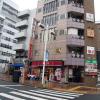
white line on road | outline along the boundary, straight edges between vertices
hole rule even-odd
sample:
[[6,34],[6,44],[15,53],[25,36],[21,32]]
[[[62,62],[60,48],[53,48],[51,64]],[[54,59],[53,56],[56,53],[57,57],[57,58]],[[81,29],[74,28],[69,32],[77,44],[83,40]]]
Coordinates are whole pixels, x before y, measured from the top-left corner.
[[33,90],[30,91],[34,92],[40,94],[40,93],[45,95],[54,96],[55,96],[59,98],[65,98],[69,99],[73,99],[76,98],[70,95],[65,95],[67,96],[61,95],[54,93],[51,92],[47,93],[44,91],[44,92]]
[[49,100],[47,99],[42,99],[42,98],[29,95],[17,92],[13,92],[15,91],[9,93],[21,96],[32,99],[41,100]]
[[3,93],[0,93],[0,97],[1,96],[11,99],[16,100],[25,100],[27,99],[22,99],[14,96]]
[[[49,90],[45,89],[47,90],[43,89],[41,90],[39,89],[38,91],[49,93],[57,94],[67,96],[69,95],[73,96],[78,97],[81,95],[77,93],[76,95],[76,93],[74,94],[75,93],[65,92],[67,93],[63,92],[65,93],[58,91],[60,92],[52,90]],[[32,91],[34,90],[29,90]]]
[[0,87],[11,86],[24,86],[22,85],[0,85]]
[[65,95],[67,94],[74,95],[84,95],[82,94],[75,93],[69,92],[62,92],[53,90],[45,89],[39,89],[39,91],[43,91],[54,92],[60,94],[58,93],[62,94],[66,94]]
[[36,93],[25,91],[19,91],[21,92],[29,94],[38,96],[50,99],[55,100],[60,100],[58,99],[63,100],[69,100],[67,99],[63,99],[59,97],[49,96],[50,95],[45,95],[45,93],[43,94]]

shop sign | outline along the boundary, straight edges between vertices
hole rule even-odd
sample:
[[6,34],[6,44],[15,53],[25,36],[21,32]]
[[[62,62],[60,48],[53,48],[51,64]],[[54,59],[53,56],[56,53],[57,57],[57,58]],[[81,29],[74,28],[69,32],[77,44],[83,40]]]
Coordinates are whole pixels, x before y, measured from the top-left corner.
[[87,36],[93,38],[94,36],[94,30],[92,29],[87,29]]
[[89,60],[86,60],[85,63],[85,72],[89,75],[97,75],[97,60],[93,59]]
[[71,69],[69,69],[69,78],[72,78],[73,76],[73,70]]
[[100,86],[100,72],[98,72],[97,79],[97,86]]
[[48,61],[49,55],[48,49],[47,51],[46,49],[45,57],[45,61]]
[[86,20],[89,21],[94,22],[94,14],[88,13],[86,13]]
[[94,55],[95,53],[95,47],[87,46],[87,54],[89,54]]
[[[48,61],[44,64],[46,64],[46,66],[63,66],[63,61]],[[43,61],[33,61],[32,63],[32,67],[37,67],[35,66],[40,67],[38,66],[43,66]]]
[[57,68],[55,71],[55,75],[58,81],[62,80],[61,79],[61,72],[62,74],[61,68]]

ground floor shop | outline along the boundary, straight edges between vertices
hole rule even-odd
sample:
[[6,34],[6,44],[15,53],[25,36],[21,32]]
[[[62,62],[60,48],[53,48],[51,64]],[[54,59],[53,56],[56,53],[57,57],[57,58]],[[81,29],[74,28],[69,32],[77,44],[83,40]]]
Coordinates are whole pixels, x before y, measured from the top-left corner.
[[[89,75],[85,73],[85,67],[81,66],[72,66],[64,65],[64,62],[62,61],[49,61],[47,62],[46,63],[45,70],[44,77],[45,75],[45,80],[49,82],[67,83],[72,83],[70,82],[79,83],[96,83],[96,74],[95,76],[93,75]],[[29,80],[36,81],[34,80],[39,81],[43,80],[42,79],[43,65],[43,61],[33,61],[31,66],[22,67],[19,67],[19,64],[15,65],[17,64],[11,65],[11,69],[13,67],[18,69],[20,68],[21,74],[22,83],[24,83],[25,80],[31,81]],[[21,64],[20,66],[22,66]],[[12,70],[11,72],[13,72]]]
[[[48,61],[50,62],[46,62],[45,70],[44,77],[45,75],[45,80],[57,82],[67,83],[70,82],[80,82],[80,83],[84,81],[83,78],[84,80],[84,67],[80,66],[68,66],[64,65],[63,61]],[[32,65],[29,73],[32,75],[30,76],[39,77],[40,81],[42,78],[42,74],[43,68],[42,63],[44,62],[40,61],[36,61],[32,62]]]

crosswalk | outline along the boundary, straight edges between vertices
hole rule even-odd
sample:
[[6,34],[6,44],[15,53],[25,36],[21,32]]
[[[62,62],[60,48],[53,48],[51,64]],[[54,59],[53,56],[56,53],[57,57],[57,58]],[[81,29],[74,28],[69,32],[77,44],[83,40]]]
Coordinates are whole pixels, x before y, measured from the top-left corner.
[[53,90],[45,89],[35,89],[33,90],[26,90],[28,91],[24,90],[13,90],[9,92],[5,93],[1,92],[3,93],[0,93],[0,100],[73,100],[77,98],[78,98],[84,94],[73,93],[67,92],[62,92]]

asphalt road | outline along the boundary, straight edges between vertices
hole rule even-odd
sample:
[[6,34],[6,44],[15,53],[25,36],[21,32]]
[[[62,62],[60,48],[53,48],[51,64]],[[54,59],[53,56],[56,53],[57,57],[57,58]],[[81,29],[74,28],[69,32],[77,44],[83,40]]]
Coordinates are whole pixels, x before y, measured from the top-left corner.
[[38,88],[34,88],[30,86],[26,86],[15,83],[9,82],[4,81],[0,80],[0,100],[100,100],[100,94],[96,95],[98,94],[94,95],[88,95],[87,93],[87,95],[75,93],[66,92],[62,92],[53,90],[43,89]]

